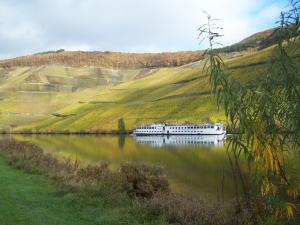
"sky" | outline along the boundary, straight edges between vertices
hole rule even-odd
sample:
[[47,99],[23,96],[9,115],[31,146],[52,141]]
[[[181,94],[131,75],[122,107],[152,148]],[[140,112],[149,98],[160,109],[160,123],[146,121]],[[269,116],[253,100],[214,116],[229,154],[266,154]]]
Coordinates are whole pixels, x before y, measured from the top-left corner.
[[70,50],[97,51],[146,52],[180,51],[206,49],[206,43],[199,44],[197,28],[205,22],[203,9],[213,17],[219,19],[218,23],[223,29],[223,36],[220,41],[224,46],[235,43],[252,34],[275,26],[280,13],[288,4],[288,0],[0,0],[0,58],[3,59],[45,51],[61,49]]

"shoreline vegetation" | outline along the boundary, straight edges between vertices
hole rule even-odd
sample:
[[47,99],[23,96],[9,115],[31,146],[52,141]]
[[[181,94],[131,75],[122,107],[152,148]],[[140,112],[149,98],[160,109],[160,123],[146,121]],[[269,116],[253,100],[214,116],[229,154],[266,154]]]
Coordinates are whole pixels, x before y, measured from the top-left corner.
[[127,131],[121,131],[123,132],[115,131],[82,131],[84,130],[76,131],[70,131],[66,130],[58,131],[44,131],[38,132],[40,131],[34,131],[24,130],[22,131],[11,131],[13,132],[5,131],[0,131],[0,134],[7,135],[13,134],[12,135],[16,134],[27,135],[35,134],[38,135],[54,135],[58,134],[69,135],[128,135],[133,133],[133,130]]
[[[0,140],[0,159],[4,158],[7,163],[13,168],[33,174],[40,174],[66,190],[65,195],[76,193],[76,196],[85,196],[86,199],[102,196],[107,196],[109,202],[113,202],[117,199],[127,199],[128,203],[128,207],[133,207],[135,212],[141,214],[137,220],[142,218],[142,222],[136,224],[190,224],[223,225],[246,224],[257,224],[257,217],[261,222],[261,224],[274,219],[272,209],[266,207],[263,200],[258,196],[251,197],[251,206],[250,208],[243,204],[238,207],[234,205],[234,201],[225,203],[220,201],[215,203],[183,194],[173,192],[170,188],[168,181],[161,167],[151,165],[147,163],[127,162],[123,162],[117,170],[111,170],[107,162],[100,162],[96,165],[83,165],[77,160],[72,161],[63,157],[59,159],[49,154],[45,154],[39,146],[28,142],[10,140]],[[114,207],[119,208],[118,203]],[[95,201],[94,204],[100,204]],[[165,222],[157,222],[159,220]]]
[[[11,130],[0,130],[0,134],[4,134],[2,135],[9,134],[14,134],[29,135],[33,134],[40,135],[53,135],[57,134],[70,135],[128,135],[132,134],[134,130],[130,129],[130,130],[123,129],[113,130],[45,130],[41,131],[34,129],[24,129],[22,130],[15,131]],[[236,130],[234,130],[230,128],[226,128],[226,133],[230,135],[231,134],[237,134],[239,131],[235,129]]]
[[104,193],[97,193],[97,195],[85,194],[85,192],[80,192],[71,187],[59,184],[41,174],[37,174],[23,170],[18,170],[10,166],[5,158],[0,155],[0,174],[2,185],[0,186],[1,196],[0,212],[1,210],[0,225],[7,225],[15,224],[24,225],[93,225],[97,224],[102,225],[127,224],[149,224],[153,225],[157,224],[166,225],[167,223],[163,217],[153,215],[152,216],[142,209],[136,207],[137,202],[125,195],[108,195]]

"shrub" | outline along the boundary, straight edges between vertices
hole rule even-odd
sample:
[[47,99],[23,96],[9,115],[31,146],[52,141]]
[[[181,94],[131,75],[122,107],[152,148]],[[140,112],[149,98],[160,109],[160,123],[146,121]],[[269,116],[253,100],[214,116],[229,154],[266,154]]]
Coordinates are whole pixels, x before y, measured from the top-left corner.
[[32,172],[37,172],[46,174],[53,178],[60,178],[68,174],[73,173],[78,167],[76,162],[72,164],[71,160],[65,159],[60,161],[55,157],[50,154],[44,154],[42,149],[37,145],[26,142],[19,142],[12,140],[5,140],[0,142],[0,151],[5,152],[9,162],[9,164],[16,168],[21,169],[25,169]]
[[158,192],[167,193],[170,191],[169,184],[165,176],[163,175],[162,168],[157,166],[151,165],[144,163],[125,162],[121,164],[120,171],[122,182],[123,189],[131,196],[136,196],[144,198],[151,198],[154,194]]
[[94,166],[89,165],[86,167],[79,168],[76,172],[74,176],[74,178],[78,181],[83,181],[83,183],[86,183],[92,180],[97,181],[101,181],[106,178],[109,174],[110,173],[109,166],[108,162],[104,161],[101,161],[101,162]]
[[186,195],[175,193],[167,193],[169,194],[161,193],[156,193],[151,200],[151,204],[160,209],[167,217],[171,222],[182,224],[195,225],[199,224],[212,225],[221,225],[230,224],[226,220],[223,212],[220,207],[211,204],[211,203],[199,200],[199,199],[191,197]]
[[85,167],[81,167],[76,170],[71,179],[70,179],[73,184],[79,185],[85,188],[86,190],[95,191],[97,192],[103,190],[111,192],[109,193],[116,192],[122,192],[121,187],[120,176],[118,172],[110,170],[109,167],[109,163],[106,161],[102,161],[95,165],[89,165]]

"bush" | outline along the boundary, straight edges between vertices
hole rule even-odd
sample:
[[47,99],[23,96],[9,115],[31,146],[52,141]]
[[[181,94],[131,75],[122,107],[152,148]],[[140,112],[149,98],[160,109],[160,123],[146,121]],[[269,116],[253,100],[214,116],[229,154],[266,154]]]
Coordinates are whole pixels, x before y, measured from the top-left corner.
[[122,182],[123,189],[131,196],[136,196],[144,198],[151,198],[155,193],[159,192],[166,193],[170,192],[169,184],[165,176],[163,175],[162,168],[157,166],[146,164],[148,163],[141,163],[125,162],[121,164],[120,171]]
[[217,206],[210,204],[212,203],[202,201],[196,198],[191,197],[186,195],[175,193],[167,193],[169,194],[161,193],[156,193],[151,200],[151,204],[160,209],[166,216],[171,222],[175,222],[181,224],[195,225],[199,224],[212,225],[221,225],[230,224],[225,218],[225,213],[220,209],[222,208]]
[[66,175],[74,172],[77,168],[76,162],[72,164],[71,160],[65,159],[60,161],[55,157],[49,154],[44,154],[42,149],[37,145],[26,142],[19,142],[12,140],[5,140],[0,142],[0,150],[5,153],[8,159],[10,165],[16,168],[21,169],[25,169],[31,172],[37,172],[46,174],[53,178],[60,178]]

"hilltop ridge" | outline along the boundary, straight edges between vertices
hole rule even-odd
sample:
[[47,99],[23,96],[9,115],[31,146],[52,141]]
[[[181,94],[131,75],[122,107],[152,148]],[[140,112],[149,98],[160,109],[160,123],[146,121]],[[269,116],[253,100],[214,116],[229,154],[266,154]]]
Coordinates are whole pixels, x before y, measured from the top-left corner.
[[[19,67],[55,65],[60,65],[76,67],[100,67],[116,69],[136,69],[147,68],[149,69],[167,67],[174,67],[196,62],[203,59],[205,51],[200,50],[196,51],[163,52],[159,53],[129,53],[105,51],[66,51],[63,49],[58,49],[60,50],[42,52],[31,55],[21,56],[9,59],[0,60],[0,67],[4,68]],[[258,48],[262,49],[269,46],[273,43],[275,29],[272,28],[252,35],[235,44],[218,49],[221,52],[227,53],[238,52],[253,48]]]
[[86,66],[85,67],[91,66],[121,69],[120,68],[126,69],[151,68],[164,67],[179,66],[203,59],[204,52],[202,51],[167,52],[163,53],[131,53],[111,52],[107,51],[105,52],[95,51],[91,52],[77,51],[63,51],[59,52],[54,52],[17,57],[12,59],[0,60],[0,67],[29,66],[39,66],[55,64],[80,67]]

